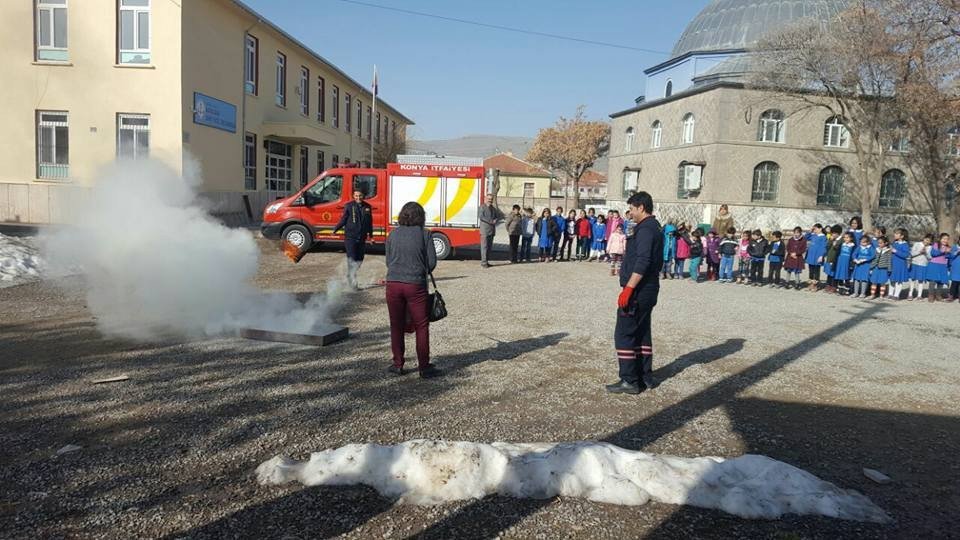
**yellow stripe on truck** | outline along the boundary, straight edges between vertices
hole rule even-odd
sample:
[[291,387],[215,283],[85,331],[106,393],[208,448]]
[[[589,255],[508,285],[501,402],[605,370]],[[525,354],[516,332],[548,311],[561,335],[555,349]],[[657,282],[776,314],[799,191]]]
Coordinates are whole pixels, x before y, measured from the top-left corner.
[[[459,181],[459,186],[456,194],[447,207],[446,212],[446,218],[448,222],[458,214],[466,205],[469,201],[473,192],[476,180],[471,178],[461,178]],[[437,222],[441,221],[438,215],[433,221]]]
[[[439,184],[439,177],[428,177],[423,190],[416,202],[425,208],[428,202],[433,198]],[[398,221],[399,215],[394,215],[391,220],[395,222]],[[439,221],[438,217],[435,221]]]

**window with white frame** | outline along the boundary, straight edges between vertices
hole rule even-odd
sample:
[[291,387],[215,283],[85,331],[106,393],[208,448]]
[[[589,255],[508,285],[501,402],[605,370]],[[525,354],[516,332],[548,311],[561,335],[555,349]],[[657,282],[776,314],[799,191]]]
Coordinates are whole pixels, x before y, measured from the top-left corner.
[[371,107],[367,105],[366,110],[366,138],[369,142],[372,140],[372,116]]
[[693,113],[689,113],[684,116],[682,123],[682,135],[681,144],[690,144],[694,142],[695,120]]
[[292,145],[287,144],[276,141],[267,140],[266,149],[265,172],[266,186],[268,190],[289,192],[291,189],[292,167]]
[[661,147],[662,139],[662,126],[661,121],[657,120],[652,123],[651,129],[651,148],[656,149]]
[[36,0],[35,4],[36,8],[35,14],[36,22],[36,44],[35,59],[49,61],[69,61],[68,46],[67,0]]
[[828,147],[845,148],[849,147],[849,133],[842,118],[837,115],[828,119],[825,124],[824,135],[824,146]]
[[332,111],[332,127],[337,128],[339,127],[339,112],[340,108],[339,95],[339,88],[333,84],[331,93],[332,97],[332,103],[333,107],[331,113]]
[[632,127],[628,127],[625,133],[624,152],[632,152],[634,143],[635,135],[634,129]]
[[278,51],[276,56],[275,77],[275,103],[280,106],[285,107],[286,105],[286,55]]
[[317,176],[323,173],[325,169],[325,152],[318,149],[316,158],[317,170]]
[[244,144],[244,186],[246,190],[256,190],[257,148],[257,136],[252,133],[245,133]]
[[259,48],[259,42],[257,38],[247,33],[245,41],[244,82],[245,91],[249,94],[257,96],[258,88],[258,70]]
[[529,198],[533,198],[535,194],[535,182],[524,182],[522,196],[524,199]]
[[678,199],[683,199],[690,198],[697,195],[700,191],[702,187],[703,166],[686,162],[682,162],[678,168],[678,188],[677,195]]
[[339,166],[340,160],[339,156],[337,154],[333,154],[332,157],[331,167],[335,167]]
[[119,52],[118,59],[118,64],[151,64],[151,51],[150,0],[119,0],[118,33]]
[[756,202],[769,202],[777,200],[780,175],[780,167],[777,163],[768,161],[761,163],[755,167],[753,177],[751,201]]
[[819,206],[836,207],[840,207],[842,203],[844,189],[845,173],[841,167],[837,166],[828,166],[819,173],[816,204]]
[[763,112],[760,117],[758,139],[761,142],[785,143],[785,117],[783,111],[772,109]]
[[317,84],[318,82],[317,119],[321,123],[325,122],[325,81],[323,77],[318,77]]
[[948,155],[955,157],[960,157],[960,127],[956,128],[952,128],[948,133],[948,147],[947,151]]
[[883,174],[881,181],[879,203],[879,208],[886,209],[898,209],[902,208],[904,199],[906,194],[906,176],[903,171],[896,169],[892,169]]
[[639,190],[639,177],[640,171],[636,169],[625,169],[622,174],[622,195],[626,198],[635,193]]
[[298,89],[299,93],[300,113],[304,116],[309,116],[309,70],[305,67],[301,67],[300,74],[300,83]]
[[149,157],[150,143],[150,116],[146,114],[117,114],[117,157],[128,159],[144,159]]
[[380,145],[381,141],[381,135],[380,137],[381,129],[380,131],[381,123],[381,115],[378,111],[376,114],[375,136],[375,143]]
[[353,113],[351,107],[351,96],[348,92],[344,94],[345,113],[344,118],[345,130],[348,134],[352,132],[351,127],[351,117]]
[[37,178],[43,179],[62,180],[69,178],[69,136],[68,113],[64,111],[37,111],[36,119],[37,123]]
[[910,143],[907,130],[903,124],[898,124],[900,125],[891,126],[889,133],[890,143],[888,149],[889,151],[894,152],[905,153],[909,151]]
[[303,187],[307,184],[309,176],[309,146],[300,146],[300,186]]

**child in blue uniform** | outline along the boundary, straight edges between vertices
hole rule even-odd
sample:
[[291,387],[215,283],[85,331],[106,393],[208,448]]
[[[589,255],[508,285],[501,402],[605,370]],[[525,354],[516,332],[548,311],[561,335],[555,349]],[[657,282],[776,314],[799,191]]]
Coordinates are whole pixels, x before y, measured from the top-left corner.
[[890,298],[900,300],[902,292],[903,284],[910,280],[909,271],[909,262],[911,255],[911,247],[909,243],[907,230],[900,228],[894,231],[894,241],[891,246],[892,250],[892,269],[890,277],[890,281],[891,285],[889,290]]
[[605,253],[606,245],[605,235],[606,229],[606,221],[604,216],[601,215],[597,217],[592,229],[592,235],[593,241],[591,247],[591,254],[590,261],[595,260],[602,261]]
[[875,256],[871,264],[870,280],[871,286],[869,297],[873,298],[884,299],[886,295],[886,288],[892,268],[892,250],[889,245],[889,242],[886,236],[881,236],[873,240],[877,244],[876,249]]
[[854,288],[851,296],[858,298],[866,298],[869,291],[869,284],[871,264],[876,256],[876,249],[873,247],[870,236],[863,235],[861,239],[859,247],[855,250],[852,259],[854,267],[852,278],[854,282]]
[[860,216],[855,216],[850,219],[848,232],[850,233],[855,243],[859,247],[861,239],[864,235],[862,223],[862,220]]
[[932,245],[929,253],[931,258],[927,270],[927,280],[930,284],[928,298],[931,303],[941,299],[945,292],[949,279],[947,255],[950,250],[950,235],[946,233],[941,233],[938,243]]
[[818,223],[813,226],[812,231],[808,238],[806,261],[809,268],[809,278],[810,282],[807,290],[812,291],[816,291],[819,286],[821,273],[821,269],[824,264],[827,251],[827,238],[823,231],[823,225]]
[[676,252],[677,239],[676,238],[676,226],[672,224],[668,224],[664,226],[663,235],[664,244],[663,253],[664,262],[663,263],[661,279],[667,279],[668,277],[672,279],[673,275],[670,271]]
[[950,288],[950,292],[947,298],[948,302],[960,299],[960,238],[958,238],[947,257],[950,262],[950,277],[951,281]]
[[786,249],[782,239],[782,233],[779,231],[772,231],[772,240],[769,245],[768,252],[769,270],[768,283],[770,287],[775,287],[782,288],[781,279],[781,272]]
[[838,294],[844,295],[849,294],[851,274],[851,266],[853,254],[857,247],[854,241],[854,235],[850,232],[844,233],[834,270],[834,276]]

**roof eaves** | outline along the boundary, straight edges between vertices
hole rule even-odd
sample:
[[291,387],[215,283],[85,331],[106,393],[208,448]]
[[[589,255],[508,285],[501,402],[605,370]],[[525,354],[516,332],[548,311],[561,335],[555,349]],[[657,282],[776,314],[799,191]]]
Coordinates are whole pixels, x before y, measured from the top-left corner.
[[680,56],[673,58],[647,69],[642,72],[646,75],[649,75],[677,63],[687,59],[695,55],[708,56],[728,54],[734,54],[747,52],[747,49],[739,48],[732,49],[695,51],[687,52]]
[[725,81],[719,81],[714,83],[694,87],[675,94],[669,97],[660,99],[655,101],[645,102],[632,108],[612,113],[608,116],[611,118],[617,118],[629,114],[650,108],[698,94],[719,88],[743,88],[745,84]]

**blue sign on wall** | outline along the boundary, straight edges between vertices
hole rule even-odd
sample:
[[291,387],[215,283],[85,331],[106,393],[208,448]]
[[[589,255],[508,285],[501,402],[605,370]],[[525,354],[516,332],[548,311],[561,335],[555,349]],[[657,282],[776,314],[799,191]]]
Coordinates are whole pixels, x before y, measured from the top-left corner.
[[226,102],[203,94],[195,91],[194,96],[194,123],[219,129],[233,133],[236,132],[236,106]]

